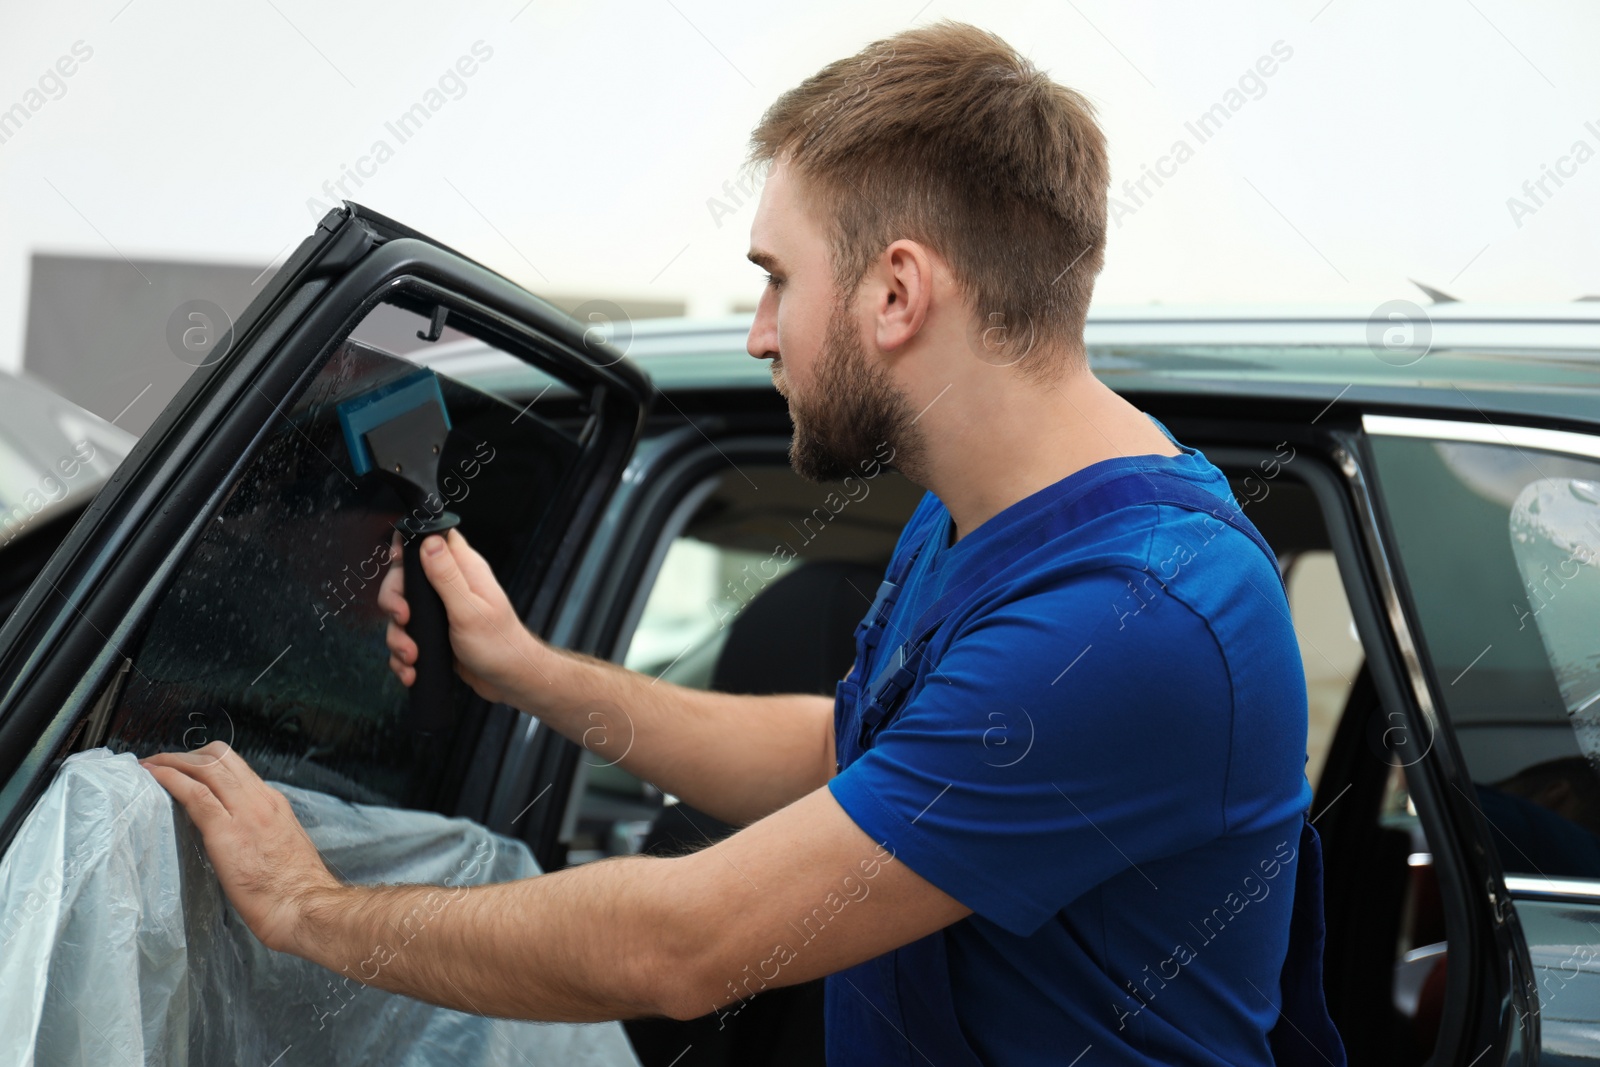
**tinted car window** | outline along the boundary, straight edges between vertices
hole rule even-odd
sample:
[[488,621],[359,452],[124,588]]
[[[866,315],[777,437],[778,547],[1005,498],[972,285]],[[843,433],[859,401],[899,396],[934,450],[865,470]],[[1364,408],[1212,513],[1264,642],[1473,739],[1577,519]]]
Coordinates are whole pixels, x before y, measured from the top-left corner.
[[[375,603],[393,530],[403,515],[398,495],[372,476],[355,476],[337,418],[337,404],[416,370],[415,366],[370,346],[348,341],[324,366],[293,408],[282,412],[246,467],[229,486],[198,541],[182,560],[135,651],[101,741],[115,750],[193,749],[216,738],[229,742],[264,776],[362,802],[429,807],[447,763],[470,747],[473,723],[466,721],[450,745],[420,743],[403,728],[409,692],[388,671],[384,616]],[[441,376],[440,382],[453,427],[441,458],[439,493],[503,583],[513,578],[579,450],[570,435],[515,407]],[[457,682],[455,703],[465,706],[466,689]]]
[[1400,567],[1420,624],[1419,641],[1468,768],[1507,872],[1600,879],[1600,549],[1600,462],[1526,447],[1380,435],[1372,439],[1378,478],[1398,549]]

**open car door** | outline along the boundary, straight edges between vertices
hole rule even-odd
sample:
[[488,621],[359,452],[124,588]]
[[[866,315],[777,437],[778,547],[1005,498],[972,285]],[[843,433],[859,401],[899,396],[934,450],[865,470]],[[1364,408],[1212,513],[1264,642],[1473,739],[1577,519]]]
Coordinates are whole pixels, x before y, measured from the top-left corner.
[[[637,440],[654,392],[642,372],[574,319],[479,264],[366,208],[348,203],[324,217],[138,443],[50,560],[0,631],[0,850],[11,861],[31,812],[73,800],[55,793],[67,769],[103,792],[134,779],[100,766],[223,739],[263,775],[330,820],[353,803],[422,819],[429,842],[487,818],[509,740],[529,734],[518,711],[482,701],[450,671],[438,700],[420,713],[387,664],[386,617],[374,603],[395,532],[411,539],[419,521],[446,507],[489,563],[531,630],[543,633],[560,605],[581,551]],[[559,384],[557,403],[519,409],[363,341],[357,327],[381,304],[417,315],[423,339],[437,339],[445,327],[473,335],[541,369]],[[419,384],[442,403],[448,434],[425,440],[418,461],[438,462],[438,487],[423,514],[371,469],[378,438],[350,430],[352,408],[414,452],[420,432],[372,401]],[[18,880],[40,876],[11,866],[0,868],[1,960],[42,944],[38,916],[15,909],[40,887]],[[543,804],[491,838],[548,856],[567,796],[559,787]],[[191,962],[190,1022],[143,1023],[146,1056],[151,1028],[200,1032],[217,1012]],[[451,872],[407,866],[402,876],[347,855],[374,880],[438,881]],[[199,897],[191,871],[179,881],[191,949],[195,948]],[[126,840],[149,798],[119,800],[125,819],[102,840]],[[46,963],[40,998],[70,997],[73,979]],[[106,903],[91,893],[57,905],[82,912]],[[386,838],[395,856],[405,852],[409,824]],[[499,878],[537,870],[516,862],[498,866]],[[375,816],[358,824],[380,837],[390,825]],[[339,845],[361,846],[360,831],[344,827]],[[70,1003],[95,1031],[94,1006]],[[94,821],[78,810],[67,824]]]

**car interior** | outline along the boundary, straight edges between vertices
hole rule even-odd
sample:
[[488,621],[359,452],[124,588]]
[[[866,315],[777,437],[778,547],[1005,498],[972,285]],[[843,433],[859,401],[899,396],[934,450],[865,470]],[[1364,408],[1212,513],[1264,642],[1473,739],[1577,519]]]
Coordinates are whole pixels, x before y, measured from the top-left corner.
[[[623,661],[630,667],[677,683],[716,691],[757,695],[802,692],[830,696],[854,659],[852,633],[875,595],[902,526],[923,493],[894,471],[852,481],[835,494],[799,478],[788,466],[740,464],[740,471],[717,474],[693,491],[704,497],[682,529],[661,531],[667,548]],[[822,1063],[822,982],[814,981],[761,994],[728,1021],[710,1015],[691,1022],[639,1020],[625,1024],[643,1063],[685,1055],[684,1063]],[[569,863],[634,850],[663,856],[688,852],[734,832],[735,828],[661,793],[622,770],[586,756],[580,759],[579,799]]]

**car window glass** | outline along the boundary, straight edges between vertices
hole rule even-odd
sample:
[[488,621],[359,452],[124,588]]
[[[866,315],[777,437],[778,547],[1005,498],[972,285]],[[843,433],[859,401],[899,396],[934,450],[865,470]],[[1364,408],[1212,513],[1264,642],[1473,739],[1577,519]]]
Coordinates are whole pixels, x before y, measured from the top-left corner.
[[1476,801],[1487,818],[1504,868],[1513,873],[1600,879],[1600,553],[1600,462],[1510,445],[1374,436],[1379,483],[1394,532],[1401,571],[1417,614],[1420,640],[1445,712],[1476,785]]
[[[389,671],[384,636],[387,619],[375,605],[395,527],[406,517],[395,490],[352,469],[337,415],[338,405],[417,369],[387,352],[352,341],[333,354],[298,400],[271,421],[266,438],[233,482],[165,588],[142,636],[128,649],[132,662],[101,736],[83,739],[121,750],[192,749],[213,740],[227,740],[263,775],[356,801],[424,807],[447,761],[472,738],[459,735],[451,745],[423,744],[402,728],[408,692]],[[441,376],[440,383],[452,428],[440,462],[439,498],[462,518],[461,529],[505,583],[513,577],[579,450],[571,435],[515,407]]]

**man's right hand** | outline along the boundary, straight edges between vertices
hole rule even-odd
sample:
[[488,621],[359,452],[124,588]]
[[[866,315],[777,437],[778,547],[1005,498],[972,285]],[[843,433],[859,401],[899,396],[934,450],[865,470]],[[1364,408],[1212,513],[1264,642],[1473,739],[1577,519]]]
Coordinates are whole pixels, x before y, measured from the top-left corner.
[[[447,538],[431,534],[420,542],[423,570],[444,604],[456,671],[476,693],[490,701],[520,707],[526,702],[531,680],[539,676],[539,663],[552,652],[523,625],[487,563],[456,529],[450,529]],[[405,593],[399,534],[394,535],[389,570],[380,587],[377,605],[391,617],[386,634],[390,667],[407,688],[415,682],[418,646],[405,630],[410,615]],[[413,543],[403,550],[416,552],[420,545]]]

